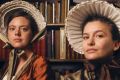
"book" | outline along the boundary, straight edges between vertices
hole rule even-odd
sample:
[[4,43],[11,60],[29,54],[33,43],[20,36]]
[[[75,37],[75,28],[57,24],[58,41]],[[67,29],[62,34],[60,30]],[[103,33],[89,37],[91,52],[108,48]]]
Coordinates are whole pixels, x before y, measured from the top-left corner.
[[55,47],[54,45],[55,49],[55,59],[60,59],[60,29],[59,26],[56,30],[55,28],[55,42],[54,40]]
[[51,41],[52,43],[51,39],[52,41],[52,36],[51,38],[52,34],[51,31],[47,29],[46,40],[46,50],[47,48],[46,53],[46,58],[50,59],[52,55],[51,56],[52,52],[52,46]]
[[47,29],[46,39],[46,43],[47,45],[46,46],[47,50],[46,54],[47,52],[47,58],[50,59],[55,59],[55,49],[54,36],[54,29],[50,28]]
[[64,27],[61,27],[60,30],[60,59],[66,59],[66,39]]

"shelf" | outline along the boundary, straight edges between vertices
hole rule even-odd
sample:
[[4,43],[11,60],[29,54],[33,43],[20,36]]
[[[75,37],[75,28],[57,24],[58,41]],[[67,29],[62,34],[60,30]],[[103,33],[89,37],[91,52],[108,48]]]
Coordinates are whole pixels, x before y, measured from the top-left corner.
[[67,72],[65,71],[74,72],[78,70],[83,67],[83,60],[79,59],[69,60],[64,59],[66,60],[62,59],[58,59],[60,60],[55,59],[51,59],[50,58],[49,63],[51,66],[50,66],[52,70],[56,71],[62,73],[60,74]]
[[76,63],[79,62],[83,62],[85,60],[83,59],[49,59],[50,62],[55,62],[53,63],[57,62],[61,63],[65,62],[69,63],[70,62]]
[[47,27],[64,27],[66,25],[62,23],[59,24],[47,24]]

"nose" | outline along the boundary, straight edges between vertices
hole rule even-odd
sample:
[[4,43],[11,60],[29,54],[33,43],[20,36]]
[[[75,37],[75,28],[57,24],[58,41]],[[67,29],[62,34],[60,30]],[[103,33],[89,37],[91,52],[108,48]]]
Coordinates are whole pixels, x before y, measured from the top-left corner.
[[90,37],[88,40],[88,45],[91,46],[95,45],[95,41],[93,37]]
[[16,37],[17,36],[21,36],[21,34],[20,29],[16,29],[15,32]]

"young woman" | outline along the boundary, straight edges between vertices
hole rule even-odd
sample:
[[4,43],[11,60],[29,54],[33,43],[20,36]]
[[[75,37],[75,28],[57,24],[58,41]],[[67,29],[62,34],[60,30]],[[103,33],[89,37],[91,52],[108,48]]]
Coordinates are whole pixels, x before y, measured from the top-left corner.
[[[1,79],[2,80],[47,80],[47,66],[46,62],[44,58],[40,56],[35,54],[33,50],[34,50],[33,43],[34,45],[34,40],[32,39],[38,39],[34,37],[39,37],[37,36],[36,36],[39,31],[39,27],[42,25],[38,26],[36,19],[31,15],[32,14],[32,10],[30,14],[30,12],[29,9],[27,12],[26,8],[22,8],[14,7],[15,8],[7,12],[4,18],[4,23],[6,30],[6,32],[5,33],[8,40],[8,44],[9,46],[12,50],[9,56],[9,63],[8,68]],[[22,6],[26,3],[30,8],[30,4],[23,1],[24,4],[22,4],[16,5],[20,7]],[[23,2],[21,1],[20,1],[21,4]],[[16,2],[18,2],[17,4],[19,3],[19,1]],[[35,15],[37,13],[36,11]],[[43,21],[40,22],[43,23]],[[42,16],[41,19],[42,21]]]
[[[120,50],[119,48],[120,46],[120,36],[117,26],[109,19],[103,16],[95,15],[96,16],[91,15],[93,16],[88,16],[86,20],[83,25],[83,49],[85,57],[88,62],[88,65],[85,66],[89,67],[87,71],[94,72],[94,79],[108,80],[113,79],[111,80],[120,79],[118,78],[120,74],[118,73],[120,72],[116,72],[116,75],[114,76],[115,71],[109,72],[109,70],[111,67],[112,66],[108,66],[111,62],[112,64],[113,57],[115,57],[115,55],[120,54],[116,51]],[[120,69],[120,65],[119,63],[119,67],[118,71]],[[90,75],[92,76],[91,73]]]
[[[120,26],[119,25],[120,15],[114,7],[103,1],[91,1],[81,4],[78,5],[74,8],[75,9],[70,11],[66,20],[66,31],[68,39],[74,50],[80,53],[80,48],[84,54],[85,58],[85,61],[83,61],[83,68],[82,68],[76,72],[69,75],[65,75],[67,76],[66,79],[71,80],[119,80],[120,78],[120,62],[119,64],[120,58],[120,35],[119,30]],[[75,16],[75,17],[72,16],[76,14],[77,15],[79,15],[79,18]],[[116,13],[116,14],[114,14],[113,15],[112,10],[114,10]],[[86,10],[86,14],[82,14],[83,10],[85,12]],[[86,7],[89,7],[89,9],[82,9]],[[76,23],[78,22],[77,20],[81,20],[79,22],[80,23]],[[117,16],[115,20],[115,16],[116,15],[117,13]],[[82,37],[82,41],[80,41],[81,39],[81,35]],[[82,48],[78,46],[80,46],[81,44]],[[103,8],[103,4],[105,5]],[[110,12],[110,8],[112,8],[111,10]],[[84,17],[82,16],[80,15],[84,15]],[[80,44],[78,43],[83,42]],[[91,11],[94,10],[96,11]],[[105,12],[106,9],[106,13]],[[108,10],[108,14],[107,12]],[[112,14],[110,14],[111,12]],[[73,24],[72,22],[73,20]],[[77,76],[76,78],[76,74]],[[105,7],[106,5],[106,8]],[[82,20],[84,21],[81,21]],[[79,25],[81,26],[78,26]]]

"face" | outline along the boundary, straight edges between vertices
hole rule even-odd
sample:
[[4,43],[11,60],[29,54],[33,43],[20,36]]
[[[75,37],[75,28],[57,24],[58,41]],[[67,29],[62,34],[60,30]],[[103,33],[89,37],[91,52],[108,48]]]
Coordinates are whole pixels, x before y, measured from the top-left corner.
[[112,35],[110,31],[111,31],[111,30],[110,26],[102,22],[98,21],[91,21],[93,22],[88,22],[85,26],[84,30],[83,31],[83,49],[85,56],[86,59],[89,60],[95,60],[104,59],[112,56],[113,52],[115,48],[115,43],[112,39]]
[[32,37],[32,32],[29,24],[29,20],[24,17],[20,16],[18,17],[16,17],[11,20],[8,26],[7,36],[8,36],[9,41],[12,46],[16,48],[22,48],[27,47],[30,42],[31,38],[32,39],[31,35]]

